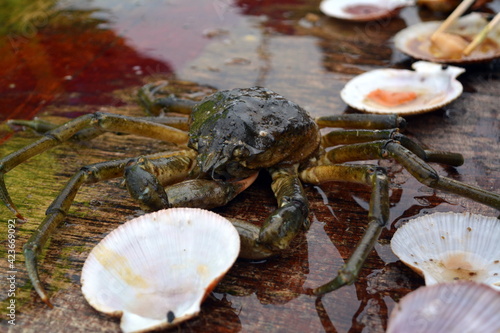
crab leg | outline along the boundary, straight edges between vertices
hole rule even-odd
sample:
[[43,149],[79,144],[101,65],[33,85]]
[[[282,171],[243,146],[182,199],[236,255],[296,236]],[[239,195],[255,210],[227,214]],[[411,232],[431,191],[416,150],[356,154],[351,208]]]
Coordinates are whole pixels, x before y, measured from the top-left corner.
[[[399,133],[399,129],[385,129],[381,130],[342,130],[332,131],[326,134],[322,138],[322,147],[329,147],[337,145],[343,145],[359,143],[363,143],[380,140],[392,140],[396,141],[411,151],[424,161],[441,163],[453,166],[461,166],[464,162],[463,156],[457,153],[436,151],[426,150],[403,134]],[[341,149],[340,147],[339,151],[352,150],[349,148]],[[335,160],[338,164],[341,161]]]
[[[90,184],[105,180],[123,176],[125,167],[130,163],[130,159],[119,160],[97,163],[82,167],[68,182],[46,211],[46,217],[40,224],[24,246],[24,252],[27,270],[29,276],[35,289],[45,303],[51,306],[49,299],[40,281],[37,266],[37,257],[41,252],[48,238],[64,219],[80,187],[84,184]],[[150,155],[144,158],[155,159],[163,159],[168,158],[173,159],[186,160],[185,151],[178,152]],[[189,161],[185,164],[189,165]],[[178,154],[175,156],[171,155]]]
[[46,211],[46,216],[24,246],[25,262],[28,274],[35,290],[44,302],[51,307],[52,306],[46,293],[40,281],[37,265],[37,257],[40,253],[49,237],[64,219],[68,210],[74,199],[80,186],[85,183],[89,184],[99,181],[118,177],[123,173],[123,169],[128,160],[119,160],[110,162],[98,163],[81,168],[68,182],[64,188],[59,194]]
[[342,115],[335,115],[316,118],[316,122],[320,128],[328,127],[345,128],[349,128],[380,129],[403,128],[406,126],[406,120],[403,118],[396,115],[359,114],[344,114]]
[[11,153],[0,160],[0,198],[6,205],[18,218],[23,219],[9,196],[5,186],[4,175],[19,164],[40,153],[70,139],[81,130],[92,127],[107,131],[113,131],[139,135],[170,142],[183,144],[187,142],[187,133],[177,129],[148,121],[120,115],[101,113],[95,113],[79,117],[48,132],[40,139],[18,151]]
[[384,168],[375,166],[361,165],[326,165],[309,168],[303,171],[299,175],[304,182],[318,184],[329,181],[344,181],[360,183],[371,186],[372,188],[368,217],[368,226],[362,238],[348,260],[339,271],[337,276],[332,280],[324,285],[313,290],[313,293],[319,295],[335,290],[347,284],[353,283],[357,277],[367,257],[373,249],[374,245],[378,239],[383,228],[387,223],[389,216],[389,193],[388,178]]
[[190,114],[193,108],[197,103],[193,101],[176,98],[175,96],[169,96],[161,98],[157,98],[154,96],[164,85],[147,84],[141,88],[138,92],[139,103],[143,106],[147,114],[157,116],[161,114],[163,110],[170,112],[174,112],[184,114]]
[[[56,129],[59,125],[44,121],[39,119],[29,120],[20,120],[14,119],[12,120],[8,120],[8,124],[12,126],[20,126],[31,129],[37,133],[42,135],[52,130]],[[82,141],[88,141],[93,139],[106,132],[104,130],[97,128],[85,128],[74,134],[69,140],[77,142]]]
[[395,142],[389,141],[385,147],[383,154],[385,158],[393,158],[402,165],[420,182],[430,187],[459,195],[489,206],[500,211],[500,194],[490,192],[478,187],[463,183],[443,176],[439,176],[435,170],[426,163],[420,159],[410,151]]
[[[394,140],[387,140],[368,143],[349,145],[338,147],[331,150],[326,154],[327,159],[332,163],[341,163],[349,161],[378,159],[383,158],[393,158],[402,165],[420,182],[430,187],[457,194],[497,209],[500,209],[500,195],[498,194],[489,192],[478,187],[462,183],[446,177],[440,176],[433,168],[411,151]],[[432,157],[433,161],[445,163],[456,159],[450,154],[436,152]]]
[[[7,121],[8,125],[13,126],[20,126],[29,128],[40,134],[43,134],[55,129],[60,126],[40,119],[28,120],[23,120],[13,119]],[[139,119],[165,125],[186,131],[188,130],[188,118],[183,116],[169,116],[167,117],[135,117],[135,119]],[[88,128],[82,130],[71,137],[71,141],[88,141],[106,132],[106,130],[98,128]]]
[[297,172],[297,166],[291,166],[292,167],[273,168],[269,170],[272,178],[272,188],[278,203],[278,207],[265,221],[261,229],[257,243],[266,246],[273,251],[286,249],[291,241],[295,238],[301,227],[308,228],[309,224],[308,218],[309,210],[308,202]]
[[30,128],[36,132],[40,134],[42,134],[54,129],[58,127],[58,125],[42,120],[38,119],[30,120],[15,119],[7,120],[7,124],[11,126],[21,126]]

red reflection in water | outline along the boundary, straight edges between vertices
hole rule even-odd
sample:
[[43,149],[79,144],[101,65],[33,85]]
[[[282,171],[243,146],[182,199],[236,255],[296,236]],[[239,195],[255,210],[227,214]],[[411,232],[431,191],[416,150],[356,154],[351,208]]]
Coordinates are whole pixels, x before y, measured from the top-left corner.
[[139,69],[155,68],[157,73],[159,68],[164,73],[173,72],[167,63],[143,56],[126,44],[125,40],[109,30],[103,30],[93,27],[65,29],[44,29],[31,38],[10,35],[1,43],[0,52],[3,56],[0,72],[0,101],[3,111],[0,120],[11,118],[26,119],[32,118],[43,106],[53,101],[66,104],[88,104],[95,105],[112,104],[116,105],[117,101],[108,93],[117,89],[140,84],[141,75],[136,75]]
[[31,119],[45,106],[51,103],[70,105],[96,105],[94,109],[86,107],[84,112],[94,111],[98,105],[117,105],[121,103],[109,93],[119,89],[140,85],[142,77],[154,74],[171,74],[197,56],[210,41],[203,33],[204,29],[217,28],[233,21],[238,17],[228,2],[218,6],[211,3],[201,6],[197,0],[188,0],[180,4],[169,4],[145,3],[139,6],[131,4],[112,4],[96,2],[96,6],[112,6],[87,11],[81,10],[60,12],[44,26],[34,27],[30,33],[7,32],[7,36],[0,36],[0,102],[2,106],[0,121],[13,118],[22,119]]
[[[40,27],[28,36],[12,32],[0,37],[0,106],[0,121],[13,118],[22,119],[31,119],[49,104],[82,105],[93,105],[97,107],[86,107],[84,112],[94,111],[101,105],[120,105],[119,101],[112,96],[112,91],[142,84],[141,77],[153,74],[172,74],[200,54],[210,39],[204,35],[204,31],[214,29],[229,29],[244,15],[265,15],[268,19],[268,26],[281,33],[293,33],[292,25],[288,21],[287,15],[291,6],[306,4],[305,0],[257,1],[215,2],[202,4],[194,0],[187,0],[181,4],[162,5],[145,3],[140,6],[135,6],[124,4],[111,8],[88,11],[74,11],[71,23],[55,24],[49,21],[46,26]],[[100,17],[108,15],[107,9],[114,14],[108,19],[92,19],[96,13]]]
[[[242,13],[246,15],[257,16],[265,16],[267,20],[264,25],[281,34],[293,35],[295,32],[294,24],[292,22],[292,15],[296,15],[303,16],[310,11],[311,7],[310,1],[302,0],[236,0],[235,4],[242,9]],[[302,5],[304,9],[304,12],[300,11]]]

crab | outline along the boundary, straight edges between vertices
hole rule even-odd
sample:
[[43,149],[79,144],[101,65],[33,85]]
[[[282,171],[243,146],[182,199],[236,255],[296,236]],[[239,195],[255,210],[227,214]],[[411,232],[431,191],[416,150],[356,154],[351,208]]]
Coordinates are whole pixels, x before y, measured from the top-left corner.
[[[156,98],[161,86],[146,85],[139,92],[140,101],[150,113],[157,114],[160,109],[189,114],[188,132],[181,130],[187,126],[162,116],[160,123],[148,118],[137,118],[105,113],[86,114],[59,127],[44,124],[45,135],[37,141],[0,159],[0,197],[7,207],[19,218],[23,218],[12,201],[5,186],[4,175],[19,164],[33,156],[70,139],[89,139],[105,131],[127,133],[175,143],[183,147],[179,151],[146,155],[134,158],[98,163],[82,167],[68,182],[47,210],[45,219],[24,246],[27,272],[36,291],[43,301],[50,305],[49,298],[41,282],[37,267],[37,259],[51,233],[64,219],[81,185],[123,176],[130,195],[144,208],[154,210],[175,207],[195,207],[209,209],[225,205],[248,187],[262,170],[268,171],[272,180],[271,186],[277,200],[277,208],[259,227],[244,221],[232,221],[239,233],[242,242],[240,257],[252,259],[266,258],[286,250],[296,235],[309,227],[309,208],[303,183],[316,184],[331,181],[346,181],[364,184],[372,187],[367,229],[348,260],[331,281],[311,291],[314,295],[321,295],[354,282],[389,218],[389,180],[385,168],[376,165],[345,163],[359,160],[394,159],[402,165],[420,182],[430,187],[454,193],[500,210],[500,195],[439,175],[428,163],[433,162],[459,166],[463,163],[462,154],[425,150],[399,131],[407,125],[404,119],[396,115],[346,114],[313,119],[303,108],[271,90],[259,87],[219,91],[198,102],[178,99],[172,96]],[[321,135],[320,128],[344,128]],[[40,126],[31,121],[28,126]]]

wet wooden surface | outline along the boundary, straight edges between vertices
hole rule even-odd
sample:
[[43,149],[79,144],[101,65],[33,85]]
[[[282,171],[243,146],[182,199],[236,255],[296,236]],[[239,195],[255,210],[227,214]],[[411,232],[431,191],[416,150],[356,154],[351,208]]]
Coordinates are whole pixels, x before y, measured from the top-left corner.
[[[302,105],[315,116],[353,112],[339,98],[340,89],[352,77],[367,70],[386,67],[410,68],[411,60],[393,49],[390,38],[406,25],[436,17],[410,7],[393,19],[362,24],[348,23],[324,17],[317,9],[318,1],[295,1],[269,2],[236,1],[205,4],[206,15],[216,17],[206,26],[197,26],[186,17],[186,29],[199,37],[190,58],[174,57],[171,63],[152,57],[137,56],[156,69],[133,77],[128,64],[121,79],[110,63],[122,64],[122,54],[112,47],[107,53],[90,41],[96,48],[83,63],[94,64],[97,68],[58,67],[47,60],[33,67],[50,65],[56,75],[49,77],[49,86],[43,86],[44,76],[33,69],[30,73],[40,75],[34,86],[17,85],[1,92],[4,119],[37,113],[41,118],[60,123],[83,113],[98,110],[129,115],[142,115],[132,97],[142,82],[165,79],[175,94],[197,99],[216,89],[263,85]],[[400,262],[390,250],[390,238],[398,226],[413,217],[441,211],[470,212],[497,217],[498,211],[459,197],[430,189],[414,180],[402,167],[389,160],[378,163],[388,168],[392,182],[390,223],[370,256],[357,282],[318,299],[306,294],[306,290],[320,285],[332,278],[351,252],[364,229],[370,190],[365,187],[339,183],[305,187],[311,207],[311,229],[298,236],[288,251],[277,257],[257,263],[238,261],[203,305],[200,315],[171,331],[189,332],[384,332],[390,312],[400,298],[423,284],[423,280]],[[7,230],[4,224],[13,217],[4,207],[0,208],[2,254],[0,280],[2,305],[1,330],[12,332],[117,332],[119,320],[96,311],[87,304],[80,291],[80,272],[88,252],[107,234],[123,222],[143,213],[116,180],[82,187],[65,222],[47,245],[40,267],[41,276],[50,293],[54,309],[47,308],[33,292],[23,267],[22,246],[43,216],[45,210],[66,181],[80,166],[100,161],[130,157],[173,148],[167,144],[132,136],[106,134],[90,142],[68,143],[32,159],[8,173],[6,182],[12,197],[29,221],[16,227],[16,326],[8,324],[6,314],[9,264],[5,259]],[[407,135],[433,149],[457,151],[464,155],[466,163],[458,169],[434,165],[440,174],[499,193],[500,184],[500,125],[498,103],[500,62],[470,66],[460,80],[464,85],[464,95],[444,109],[408,118]],[[257,182],[227,206],[216,210],[220,214],[259,223],[276,207],[267,176],[262,174]],[[22,63],[29,63],[34,48],[66,35],[56,27],[49,24],[39,28],[40,39],[28,39],[20,48],[3,77],[4,87],[15,81]],[[1,157],[37,139],[32,132],[11,133],[4,123],[0,129],[4,141],[0,149]],[[105,36],[112,40],[130,55],[141,53],[116,36]],[[131,20],[139,35],[148,21],[140,17],[142,7],[138,5],[136,21]],[[97,32],[89,20],[87,25],[76,25],[87,32]],[[64,72],[75,77],[70,83],[59,80]],[[174,36],[148,40],[164,43]],[[188,50],[177,43],[179,52]],[[188,11],[192,2],[183,4]],[[71,45],[67,39],[60,45]]]

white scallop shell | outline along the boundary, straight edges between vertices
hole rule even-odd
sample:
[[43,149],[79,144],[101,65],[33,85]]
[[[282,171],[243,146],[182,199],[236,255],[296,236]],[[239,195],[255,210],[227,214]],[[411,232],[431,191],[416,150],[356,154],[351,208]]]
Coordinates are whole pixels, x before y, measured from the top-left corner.
[[[455,78],[466,71],[462,68],[453,66],[444,66],[440,64],[422,61],[418,61],[411,66],[415,71],[399,69],[379,69],[363,73],[350,80],[341,91],[341,97],[345,103],[354,108],[366,112],[384,114],[416,114],[428,112],[441,108],[450,103],[461,95],[463,91],[463,85]],[[416,98],[408,102],[394,106],[388,106],[380,104],[368,98],[368,94],[377,89],[393,92],[416,92]]]
[[391,241],[391,247],[393,251],[405,264],[424,277],[427,285],[457,280],[471,280],[484,283],[500,291],[500,220],[494,217],[488,217],[476,214],[464,213],[435,213],[416,218],[406,223],[396,231]]
[[329,16],[346,20],[357,21],[366,21],[375,20],[396,15],[399,9],[403,7],[415,5],[415,0],[323,0],[320,5],[320,10],[325,14]]
[[[441,21],[431,21],[416,24],[403,29],[394,36],[395,47],[404,53],[416,59],[426,60],[434,62],[460,64],[490,61],[496,58],[500,57],[500,26],[495,27],[488,35],[488,38],[469,55],[452,58],[440,55],[438,50],[434,47],[430,41],[430,37],[443,22]],[[460,18],[451,26],[445,32],[459,35],[470,41],[487,25],[488,21],[479,13],[471,13]]]
[[393,310],[390,316],[386,333],[416,333],[439,332],[453,333],[474,332],[489,333],[500,332],[500,322],[499,318],[500,308],[500,293],[484,285],[470,281],[461,281],[453,283],[444,283],[420,288],[404,296]]
[[210,211],[190,208],[173,208],[145,215],[129,221],[107,235],[90,253],[84,265],[81,280],[83,293],[89,304],[99,311],[113,315],[121,315],[121,329],[125,332],[144,331],[171,326],[196,315],[200,310],[200,304],[236,260],[240,247],[240,239],[237,231],[228,220]]

